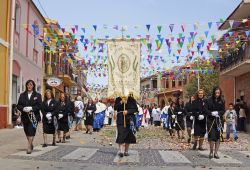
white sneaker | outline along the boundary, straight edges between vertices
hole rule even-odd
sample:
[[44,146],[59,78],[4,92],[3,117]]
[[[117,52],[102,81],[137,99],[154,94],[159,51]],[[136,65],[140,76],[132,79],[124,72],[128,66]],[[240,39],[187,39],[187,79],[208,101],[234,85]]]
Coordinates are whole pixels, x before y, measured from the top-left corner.
[[19,126],[19,128],[23,128],[23,126]]
[[14,128],[19,128],[19,126],[15,126]]

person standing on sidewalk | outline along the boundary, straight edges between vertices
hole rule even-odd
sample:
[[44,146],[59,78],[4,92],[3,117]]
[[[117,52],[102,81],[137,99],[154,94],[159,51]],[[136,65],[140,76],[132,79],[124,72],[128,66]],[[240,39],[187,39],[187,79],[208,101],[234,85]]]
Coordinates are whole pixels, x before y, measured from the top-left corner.
[[196,98],[193,102],[192,105],[192,110],[194,117],[194,141],[193,150],[196,150],[198,142],[199,142],[199,150],[204,150],[203,147],[204,137],[206,133],[206,111],[205,107],[206,107],[205,99],[205,95],[204,90],[201,89],[197,91]]
[[94,114],[96,110],[96,106],[91,98],[90,100],[89,98],[88,103],[85,110],[85,118],[86,118],[84,123],[86,127],[86,133],[90,132],[88,133],[92,134],[93,129],[94,115]]
[[229,110],[227,110],[225,114],[226,126],[226,139],[229,140],[230,136],[230,131],[232,128],[233,132],[234,140],[236,141],[238,138],[236,128],[237,118],[237,114],[235,110],[234,111],[234,107],[233,103],[230,103],[229,106]]
[[70,139],[71,138],[70,135],[71,128],[72,128],[75,117],[74,109],[74,105],[75,99],[72,97],[71,96],[68,92],[66,95],[67,102],[68,100],[70,107],[70,112],[67,114],[69,114],[68,117],[68,121],[69,131],[66,135],[66,139]]
[[43,147],[47,147],[47,134],[51,134],[53,135],[53,139],[52,146],[55,146],[56,144],[56,134],[58,123],[57,125],[58,107],[58,103],[55,99],[54,101],[54,96],[51,90],[49,89],[48,88],[45,92],[44,99],[41,109],[43,116],[42,120],[43,126],[43,136],[44,142]]
[[174,112],[174,111],[176,107],[176,103],[175,102],[171,102],[170,106],[168,110],[168,130],[171,137],[175,137],[175,135],[176,121],[177,121],[176,116]]
[[[176,117],[176,121],[177,120],[175,129],[176,129],[178,137],[178,139],[184,139],[185,126],[184,117],[184,101],[183,103],[179,97],[176,102],[176,106],[174,112]],[[180,133],[181,131],[181,135]]]
[[187,130],[188,136],[188,143],[192,142],[191,141],[191,137],[192,137],[191,133],[193,126],[193,119],[194,119],[192,111],[192,104],[195,99],[195,97],[193,96],[191,96],[188,103],[186,103],[185,107],[186,123]]
[[117,97],[115,101],[114,111],[115,109],[117,112],[117,135],[116,142],[119,146],[120,151],[119,152],[119,157],[128,156],[129,156],[128,152],[130,143],[131,144],[135,144],[136,143],[136,139],[135,135],[136,131],[135,126],[135,113],[138,112],[138,109],[136,101],[133,97],[131,94],[126,101],[126,97]]
[[239,107],[240,108],[239,113],[239,131],[247,132],[246,131],[245,126],[246,114],[243,104],[240,104]]
[[81,124],[82,120],[84,107],[82,100],[82,97],[80,96],[78,96],[76,101],[74,103],[74,109],[76,120],[75,131],[81,130],[82,128],[82,122]]
[[209,157],[211,160],[214,156],[214,158],[219,159],[218,152],[220,144],[220,138],[223,132],[223,126],[222,122],[223,116],[225,112],[225,103],[222,97],[222,91],[219,87],[215,87],[213,90],[212,96],[207,100],[207,127],[208,139],[210,146],[210,152]]
[[21,119],[23,124],[24,130],[26,136],[28,141],[28,145],[27,154],[31,154],[31,153],[33,149],[33,141],[36,134],[36,132],[38,121],[41,121],[40,112],[42,101],[41,94],[37,92],[36,91],[36,86],[34,81],[32,80],[28,80],[25,85],[26,89],[20,96],[18,102],[17,107],[21,112]]
[[59,139],[58,143],[65,143],[66,135],[69,131],[68,118],[69,113],[71,112],[71,108],[70,104],[66,98],[64,93],[61,93],[60,96],[58,108],[58,135]]

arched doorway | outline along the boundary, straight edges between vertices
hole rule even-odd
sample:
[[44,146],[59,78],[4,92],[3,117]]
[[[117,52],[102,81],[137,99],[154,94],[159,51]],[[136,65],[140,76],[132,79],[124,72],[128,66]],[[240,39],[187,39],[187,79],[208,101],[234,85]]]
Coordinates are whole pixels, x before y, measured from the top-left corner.
[[16,104],[17,102],[19,92],[20,94],[20,88],[19,90],[20,84],[19,86],[20,78],[21,68],[18,62],[19,61],[13,60],[13,67],[12,82],[12,104]]

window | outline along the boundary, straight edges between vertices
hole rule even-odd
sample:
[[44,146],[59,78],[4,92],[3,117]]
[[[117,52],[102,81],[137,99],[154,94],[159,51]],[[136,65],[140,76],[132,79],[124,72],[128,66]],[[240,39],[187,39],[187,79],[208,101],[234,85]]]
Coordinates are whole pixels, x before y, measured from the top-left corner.
[[188,84],[187,83],[187,79],[185,77],[184,79],[184,85]]
[[178,80],[178,85],[179,87],[182,86],[182,80]]
[[157,80],[152,80],[153,84],[153,88],[157,88]]
[[21,9],[19,4],[17,3],[16,2],[15,11],[15,30],[19,35],[20,31],[20,15]]
[[77,87],[71,87],[70,90],[71,94],[73,95],[77,95]]
[[165,88],[169,88],[169,81],[170,80],[166,79]]
[[176,87],[175,86],[175,80],[173,78],[172,83],[172,88]]
[[33,60],[37,65],[38,61],[38,50],[37,52],[34,48],[33,51]]

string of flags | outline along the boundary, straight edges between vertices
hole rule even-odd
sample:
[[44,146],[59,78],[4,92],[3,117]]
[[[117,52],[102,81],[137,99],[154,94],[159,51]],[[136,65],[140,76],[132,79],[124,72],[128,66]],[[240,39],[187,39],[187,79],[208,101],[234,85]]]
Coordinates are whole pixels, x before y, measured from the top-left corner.
[[[142,45],[142,49],[146,55],[143,55],[141,68],[143,75],[152,75],[156,71],[168,70],[170,68],[166,68],[167,63],[177,64],[190,61],[197,56],[202,57],[204,61],[214,65],[218,57],[213,55],[210,51],[214,46],[219,46],[220,51],[228,49],[241,42],[250,42],[249,29],[237,31],[233,29],[243,24],[246,28],[250,27],[250,19],[223,21],[221,18],[219,21],[213,22],[210,21],[206,23],[202,22],[161,25],[155,25],[147,24],[143,26],[140,25],[130,26],[134,29],[141,29],[143,33],[135,35],[126,35],[122,38],[133,40],[136,39],[140,39]],[[89,28],[86,26],[80,26],[76,24],[72,26],[63,27],[58,22],[55,24],[49,24],[42,27],[36,23],[29,25],[23,25],[25,30],[32,36],[40,41],[45,48],[45,52],[53,55],[56,54],[61,57],[63,56],[63,62],[71,64],[74,67],[81,66],[85,69],[88,69],[89,74],[96,77],[106,77],[108,72],[107,63],[107,48],[104,40],[102,39],[95,38],[97,32],[103,29],[105,30],[109,29],[125,32],[130,28],[128,26],[114,25],[110,26],[105,24],[101,25],[94,24]],[[229,31],[221,36],[219,30],[222,24],[229,24]],[[79,61],[73,57],[76,55],[82,55],[82,60]],[[109,39],[116,38],[109,35],[104,35],[104,39]],[[201,31],[200,27],[205,24],[207,29]],[[203,74],[209,74],[210,72],[204,70]],[[221,41],[225,42],[224,45],[216,42]],[[217,29],[218,33],[214,33],[213,29]],[[192,26],[191,32],[188,27]],[[58,50],[62,47],[62,51]]]

